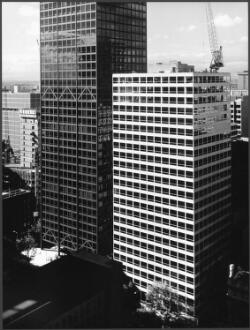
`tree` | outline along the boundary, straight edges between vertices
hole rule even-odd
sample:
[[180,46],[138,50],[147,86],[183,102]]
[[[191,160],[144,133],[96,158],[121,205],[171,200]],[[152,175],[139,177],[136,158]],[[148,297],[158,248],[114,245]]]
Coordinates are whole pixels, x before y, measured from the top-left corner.
[[37,245],[37,244],[33,236],[28,232],[29,233],[23,234],[25,235],[21,238],[17,240],[17,247],[19,251],[25,251],[28,253],[26,254],[28,258],[32,258],[33,256],[34,249]]
[[162,319],[164,325],[168,324],[180,323],[181,320],[184,320],[184,316],[187,312],[188,307],[183,303],[179,299],[178,295],[175,290],[174,290],[165,283],[156,283],[150,287],[148,292],[146,295],[146,301],[144,305],[145,310],[149,311],[154,313]]

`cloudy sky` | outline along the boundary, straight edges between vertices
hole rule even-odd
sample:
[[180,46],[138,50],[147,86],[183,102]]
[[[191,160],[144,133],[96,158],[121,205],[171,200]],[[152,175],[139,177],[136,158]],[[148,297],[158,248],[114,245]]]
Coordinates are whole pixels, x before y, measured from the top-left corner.
[[[201,2],[188,2],[184,3],[180,2],[148,2],[148,58],[149,68],[153,68],[155,63],[160,62],[166,63],[170,60],[179,60],[185,63],[196,65],[196,69],[203,69],[209,66],[211,57],[209,47],[207,26],[206,19],[205,3]],[[2,5],[2,44],[3,80],[39,80],[39,48],[38,44],[39,36],[39,3],[29,2],[3,2]],[[223,53],[225,65],[224,71],[228,71],[234,73],[247,69],[248,65],[248,14],[247,2],[212,2],[212,6],[219,44],[223,46]]]

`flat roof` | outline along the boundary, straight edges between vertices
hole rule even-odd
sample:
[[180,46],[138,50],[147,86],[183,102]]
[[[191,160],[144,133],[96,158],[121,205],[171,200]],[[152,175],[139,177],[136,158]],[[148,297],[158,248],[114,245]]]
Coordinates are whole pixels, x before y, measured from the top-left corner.
[[30,328],[34,329],[41,328],[49,322],[54,320],[65,312],[91,298],[105,289],[110,276],[110,271],[99,262],[93,262],[84,259],[84,253],[79,256],[75,255],[66,255],[35,270],[25,275],[22,279],[18,278],[18,282],[7,284],[4,285],[3,296],[3,320],[6,328],[21,328],[25,329]]
[[226,76],[224,75],[228,76],[232,75],[228,72],[208,72],[200,71],[197,71],[193,72],[174,72],[176,73],[171,72],[157,73],[158,72],[140,73],[135,73],[137,72],[129,73],[115,73],[114,72],[113,77],[137,77],[142,77],[147,76],[145,77],[151,76],[155,77],[174,76]]

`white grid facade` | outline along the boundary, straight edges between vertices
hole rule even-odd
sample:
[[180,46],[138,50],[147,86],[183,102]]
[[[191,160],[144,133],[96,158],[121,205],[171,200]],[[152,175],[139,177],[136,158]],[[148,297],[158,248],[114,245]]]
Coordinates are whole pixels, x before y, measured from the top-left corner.
[[155,282],[165,282],[178,292],[180,300],[186,303],[191,309],[191,313],[194,317],[199,313],[207,272],[225,253],[228,235],[230,207],[230,136],[229,75],[219,73],[201,73],[144,74],[113,74],[113,152],[114,208],[114,259],[123,263],[125,271],[142,291],[146,292],[149,285]]

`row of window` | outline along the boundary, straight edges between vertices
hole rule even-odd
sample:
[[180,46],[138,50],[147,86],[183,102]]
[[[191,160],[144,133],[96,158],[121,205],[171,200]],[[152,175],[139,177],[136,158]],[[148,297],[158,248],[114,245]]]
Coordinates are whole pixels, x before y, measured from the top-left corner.
[[[145,155],[141,154],[141,160],[147,161],[146,155],[150,155],[150,153],[156,153],[161,154],[164,158],[164,155],[175,155],[189,157],[193,157],[193,151],[191,150],[180,149],[174,148],[170,148],[162,147],[164,148],[158,147],[152,147],[148,146],[146,151],[145,146],[137,145],[127,145],[126,147],[122,146],[117,146],[117,143],[115,143],[114,148],[114,157],[121,158],[127,158],[133,159],[132,154],[124,154],[123,150],[124,151],[129,150],[136,151],[147,152]],[[140,156],[136,152],[136,157]]]
[[[149,214],[142,213],[140,220],[135,219],[131,219],[128,217],[124,217],[120,214],[114,214],[114,224],[121,224],[129,226],[136,230],[137,228],[141,231],[142,230],[148,230],[150,233],[146,235],[150,241],[154,241],[155,243],[162,244],[166,243],[165,239],[162,235],[163,228],[162,225],[169,226],[164,233],[165,234],[171,235],[171,237],[179,237],[180,239],[184,239],[186,233],[193,234],[194,225],[191,223],[180,221],[166,219],[166,216],[161,216]],[[151,236],[151,232],[160,233],[160,235],[152,235]]]
[[[135,192],[128,190],[119,189],[115,188],[114,191],[115,199],[114,197],[114,202],[118,204],[120,204],[118,203],[130,205],[137,208],[139,203],[140,202],[134,202],[127,199],[122,199],[122,196],[133,198],[137,201],[146,201],[160,204],[167,205],[180,208],[193,210],[194,206],[194,204],[176,199],[162,198],[164,197],[157,196],[136,192]],[[144,207],[145,209],[145,204],[143,204],[142,208]],[[120,194],[121,197],[117,198]]]
[[214,83],[225,82],[225,77],[223,76],[218,76],[214,75],[208,76],[209,75],[203,76],[193,76],[195,75],[187,76],[155,76],[128,76],[124,77],[122,76],[118,77],[116,74],[113,78],[113,83]]
[[[141,203],[125,199],[115,197],[114,200],[114,205],[118,206],[122,206],[129,207],[142,210],[146,210],[150,212],[155,212],[156,214],[160,214],[169,215],[172,217],[177,217],[180,219],[186,219],[191,221],[194,218],[193,214],[187,213],[188,212],[179,211],[170,208],[166,209],[161,206],[166,205],[168,205],[168,203],[164,204],[160,203],[159,206],[150,204]],[[133,215],[133,211],[131,211],[132,213]]]
[[[178,170],[174,168],[153,166],[141,164],[140,169],[140,173],[143,174],[147,174],[146,171],[149,174],[160,173],[167,175],[174,176],[189,178],[193,178],[193,173],[192,171],[184,170]],[[134,178],[138,179],[138,175],[139,173],[128,171],[124,171],[120,169],[114,169],[114,176],[129,178]]]
[[[177,238],[181,240],[192,242],[193,240],[193,232],[185,233],[172,230],[166,228],[162,228],[159,224],[159,226],[147,224],[142,222],[138,228],[138,230],[132,225],[129,229],[127,226],[127,220],[126,222],[126,226],[120,225],[115,220],[114,225],[114,231],[116,232],[123,233],[129,236],[133,236],[131,237],[135,240],[139,237],[139,241],[135,241],[134,242],[137,247],[139,243],[142,244],[141,239],[147,240],[147,242],[154,242],[163,246],[153,245],[151,244],[147,245],[149,249],[156,252],[161,253],[161,249],[167,245],[168,245],[172,238]],[[166,252],[163,248],[164,255],[169,255],[176,258],[176,252],[172,251],[171,253],[168,248]],[[143,231],[143,229],[147,229],[151,234]],[[146,245],[145,241],[144,244],[140,245],[142,247]],[[173,244],[171,241],[170,245],[173,246]]]
[[[185,139],[176,138],[170,137],[172,138],[159,137],[155,137],[154,143],[157,145],[153,146],[155,145],[139,144],[141,145],[136,144],[120,142],[114,142],[114,147],[117,148],[126,149],[124,148],[130,149],[143,151],[148,152],[161,152],[162,145],[175,145],[189,147],[193,147],[193,141],[194,140],[185,138]],[[158,144],[162,144],[159,147]]]
[[73,6],[72,3],[66,2],[44,2],[46,3],[40,2],[40,7],[41,13],[45,14],[45,17],[49,15],[50,15],[56,11],[60,11],[63,15],[69,15],[75,13],[75,10],[79,11],[84,12],[94,11],[96,8],[96,4],[94,3],[75,3]]
[[125,112],[125,118],[129,118],[133,119],[126,113],[133,112],[151,113],[155,115],[155,114],[159,113],[160,114],[170,114],[177,115],[175,114],[182,115],[191,115],[196,114],[197,111],[200,111],[196,108],[186,108],[184,104],[184,106],[179,108],[175,107],[160,106],[142,106],[132,105],[134,106],[126,105],[121,105],[113,104],[113,111],[115,115],[119,115],[120,113]]
[[[175,261],[170,261],[169,259],[165,258],[159,258],[162,260],[159,263],[167,267],[160,267],[160,272],[163,272],[163,275],[169,276],[170,274],[171,269],[174,270],[174,269],[192,274],[193,274],[194,270],[192,266],[188,266],[180,262],[178,263]],[[138,257],[142,258],[150,264],[150,261],[155,262],[157,262],[157,257],[149,253],[150,249],[149,251],[144,252],[136,251],[139,253]],[[130,257],[125,256],[123,255],[122,261],[132,264],[134,264],[134,260]],[[163,252],[167,251],[165,248]],[[168,270],[167,268],[168,266],[169,268]]]
[[[228,167],[228,163],[226,161],[226,164],[219,163],[199,170],[196,169],[194,173],[194,177],[197,178],[199,178],[203,176],[207,176],[208,174],[216,172],[220,173],[222,177],[226,176],[230,176],[231,175],[231,171],[229,168],[225,170],[222,168],[224,168],[223,164],[226,167]],[[199,193],[199,197],[200,197],[204,196],[200,191]]]
[[113,88],[113,93],[137,93],[135,94],[142,93],[163,94],[167,93],[168,94],[194,94],[215,93],[221,93],[226,91],[226,87],[222,85],[222,86],[215,85],[217,86],[204,87],[198,86],[200,87],[174,87],[166,86],[164,87],[160,86],[140,85],[136,86],[132,86],[114,85]]
[[117,189],[117,187],[124,187],[136,189],[139,191],[143,191],[152,192],[157,194],[161,194],[175,196],[182,198],[185,198],[191,200],[193,199],[193,193],[189,191],[173,189],[171,189],[157,185],[153,185],[142,183],[139,184],[135,182],[136,183],[127,183],[127,181],[120,181],[119,185],[117,185],[118,180],[115,179],[113,184],[118,186],[114,188]]
[[201,218],[206,216],[218,210],[218,209],[222,211],[222,214],[220,215],[223,215],[223,212],[228,211],[229,208],[231,204],[231,196],[228,197],[224,199],[225,200],[220,201],[215,205],[210,206],[205,208],[198,212],[196,214],[197,219],[201,219]]
[[[115,204],[114,207],[114,211],[116,215],[122,215],[129,216],[141,219],[146,218],[144,219],[148,219],[148,212],[156,213],[155,214],[155,216],[163,216],[165,217],[164,224],[166,225],[170,225],[174,227],[178,227],[184,229],[186,226],[186,220],[191,221],[193,221],[193,215],[188,213],[181,212],[175,211],[177,210],[167,208],[163,208],[159,206],[147,205],[145,203],[145,210],[149,211],[146,213],[140,212],[126,208],[123,207],[122,204]],[[178,219],[171,219],[171,220],[167,217],[165,216],[169,216]]]
[[137,103],[142,103],[174,104],[203,104],[207,103],[226,102],[230,96],[222,95],[209,96],[197,97],[192,98],[190,97],[185,98],[183,97],[163,97],[157,96],[159,97],[149,96],[124,96],[120,95],[118,96],[114,95],[113,98],[113,102]]
[[203,158],[195,161],[194,164],[194,168],[199,168],[197,167],[203,166],[205,165],[214,163],[226,158],[229,158],[231,154],[231,150],[229,151],[221,152],[217,154],[206,157]]
[[126,126],[128,130],[134,129],[132,128],[137,125],[133,124],[133,125],[126,124],[116,123],[116,121],[131,121],[134,123],[153,123],[165,125],[169,124],[172,125],[193,125],[193,120],[192,118],[188,118],[178,117],[180,118],[172,117],[163,117],[143,116],[134,116],[130,119],[129,117],[114,115],[114,128],[119,129],[126,129]]
[[[135,165],[135,164],[129,162],[129,160],[137,160],[137,161],[154,163],[163,164],[168,164],[174,166],[193,168],[193,162],[189,160],[183,159],[169,158],[153,156],[145,154],[145,155],[136,154],[122,152],[118,153],[119,152],[114,152],[114,166],[117,167],[124,167],[128,168],[139,169],[139,164]],[[197,161],[196,166],[202,166],[208,164],[213,161],[219,160],[227,156],[222,155],[222,157],[220,154],[212,157],[208,157]],[[124,162],[123,163],[122,158],[127,160],[128,161]],[[121,159],[117,159],[117,158],[121,158]]]
[[[198,135],[198,130],[187,129],[183,129],[175,127],[155,126],[146,126],[140,125],[142,126],[136,125],[133,126],[133,128],[131,124],[126,130],[124,127],[124,131],[133,132],[133,131],[138,132],[145,132],[159,134],[179,135],[183,135],[188,136]],[[136,139],[134,136],[134,140],[139,140],[140,136],[138,134]],[[126,134],[128,140],[129,140],[129,136],[133,137],[129,134],[130,133]],[[144,135],[143,139],[145,140],[146,136]],[[175,125],[172,126],[177,126],[177,124]],[[114,137],[116,133],[114,133]],[[122,133],[120,133],[121,137]]]
[[[148,156],[145,161],[153,163],[165,164],[169,164],[170,166],[177,167],[175,166],[193,168],[193,162],[188,160],[179,159],[173,158],[168,158],[154,157]],[[137,162],[129,162],[129,158],[125,163],[124,161],[115,159],[113,165],[114,163],[114,167],[119,168],[125,168],[135,170],[143,170],[146,168],[140,167],[146,164],[140,164]],[[135,160],[139,160],[139,155],[135,156]]]

